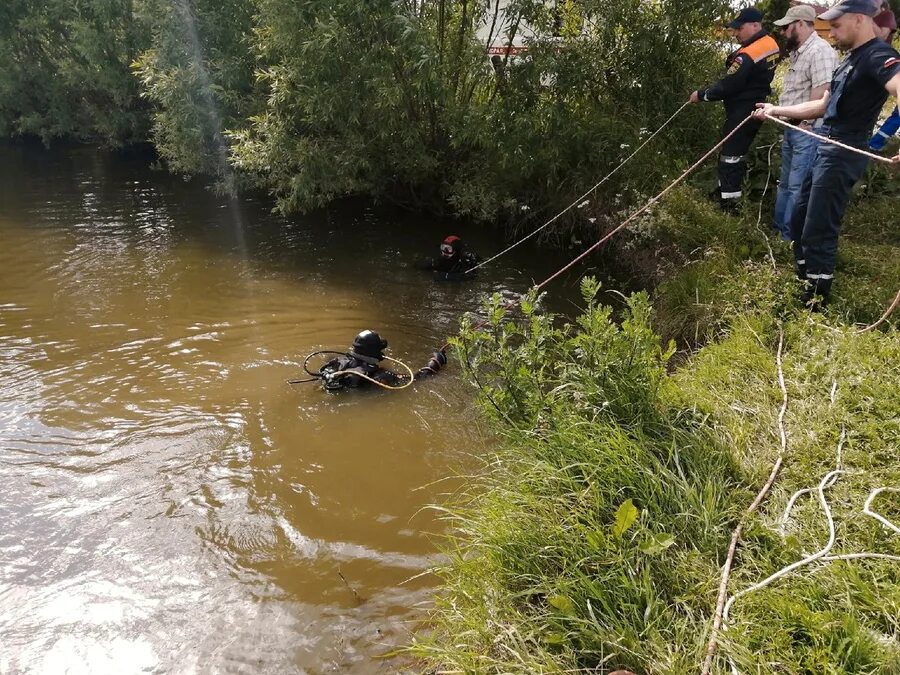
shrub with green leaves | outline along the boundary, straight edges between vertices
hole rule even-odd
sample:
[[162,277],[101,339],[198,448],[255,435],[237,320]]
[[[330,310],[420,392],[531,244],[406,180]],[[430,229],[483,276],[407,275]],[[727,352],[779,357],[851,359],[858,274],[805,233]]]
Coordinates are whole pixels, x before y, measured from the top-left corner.
[[[266,108],[235,133],[234,163],[274,191],[283,210],[306,210],[344,195],[364,195],[485,220],[521,217],[529,206],[538,218],[580,193],[623,158],[685,100],[690,90],[721,69],[721,57],[711,36],[711,19],[726,11],[727,4],[715,1],[650,3],[640,1],[567,3],[562,22],[570,27],[554,36],[556,4],[535,0],[515,0],[507,5],[508,23],[497,24],[498,40],[509,44],[529,26],[528,54],[502,58],[495,69],[477,37],[479,28],[493,25],[497,4],[478,0],[378,2],[259,0],[254,44],[259,56],[261,81],[267,88]],[[697,148],[708,144],[712,107],[694,108],[656,146],[606,185],[594,200],[598,215],[608,212],[617,193],[658,185],[659,178]]]
[[170,169],[179,173],[210,175],[229,182],[231,170],[226,132],[243,124],[260,106],[254,84],[254,60],[250,51],[254,6],[253,0],[142,0],[143,23],[151,28],[151,43],[134,61],[132,68],[140,84],[142,97],[152,104],[151,139]]
[[[776,365],[780,321],[762,307],[734,318],[720,340],[705,347],[676,370],[671,369],[672,346],[665,346],[650,327],[651,306],[643,292],[630,297],[619,318],[595,300],[600,286],[587,279],[582,287],[586,308],[573,324],[537,312],[532,297],[512,319],[498,298],[487,309],[488,325],[477,331],[467,324],[454,344],[502,446],[451,507],[442,507],[453,528],[431,633],[420,636],[412,651],[441,672],[607,672],[624,667],[639,673],[698,673],[704,658],[724,559],[732,530],[766,478],[780,450],[778,419],[782,401]],[[836,443],[846,433],[841,462],[846,472],[828,492],[837,527],[834,553],[872,552],[900,556],[900,539],[860,510],[873,487],[900,485],[900,404],[897,387],[900,340],[895,332],[862,334],[829,320],[827,325],[789,307],[783,311],[784,374],[789,397],[785,467],[759,514],[747,523],[728,592],[738,592],[822,546],[827,539],[826,519],[812,498],[800,499],[782,536],[778,520],[794,491],[816,485],[837,464]],[[815,672],[893,673],[900,667],[900,565],[889,560],[817,562],[734,604],[713,671],[798,673]],[[877,508],[896,523],[900,513],[894,493],[884,493]]]
[[506,443],[470,504],[456,514],[460,546],[451,569],[446,571],[448,587],[441,604],[440,619],[447,638],[423,647],[430,657],[470,672],[535,672],[606,665],[639,669],[653,662],[670,663],[673,672],[686,665],[701,646],[706,594],[715,589],[716,562],[707,551],[725,546],[735,506],[728,498],[741,476],[729,453],[690,410],[675,410],[668,401],[666,368],[673,348],[663,344],[650,327],[650,307],[646,294],[632,295],[620,322],[613,321],[611,309],[594,301],[600,286],[587,280],[582,286],[587,307],[575,324],[556,327],[554,317],[538,314],[531,303],[524,302],[519,320],[504,321],[499,304],[493,305],[490,329],[474,332],[465,328],[456,345],[469,373],[480,388],[480,397]]
[[0,133],[11,136],[28,135],[39,136],[46,144],[55,138],[68,137],[116,146],[146,140],[147,118],[145,107],[138,98],[139,88],[129,70],[130,63],[147,43],[146,29],[130,0],[84,0],[80,2],[65,0],[4,0],[0,5]]

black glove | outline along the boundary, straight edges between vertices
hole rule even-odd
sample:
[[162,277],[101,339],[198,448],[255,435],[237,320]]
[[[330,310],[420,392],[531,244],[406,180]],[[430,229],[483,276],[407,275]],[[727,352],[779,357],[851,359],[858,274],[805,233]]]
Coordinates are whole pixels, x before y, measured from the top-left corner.
[[446,356],[443,352],[439,351],[434,353],[424,368],[420,369],[419,374],[421,377],[425,374],[436,374],[447,362]]

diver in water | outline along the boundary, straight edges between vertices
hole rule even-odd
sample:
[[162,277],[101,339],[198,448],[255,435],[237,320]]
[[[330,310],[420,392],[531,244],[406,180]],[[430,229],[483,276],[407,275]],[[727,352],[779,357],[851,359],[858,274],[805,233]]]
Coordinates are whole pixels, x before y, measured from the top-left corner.
[[420,262],[417,267],[434,272],[436,279],[454,281],[473,277],[476,273],[472,268],[477,265],[480,259],[476,253],[467,250],[459,237],[451,234],[443,240],[440,247],[440,256],[428,258]]
[[396,373],[381,367],[379,363],[386,358],[384,351],[389,343],[373,330],[365,330],[356,336],[350,349],[347,353],[330,360],[321,367],[318,374],[326,390],[333,391],[349,388],[360,388],[380,385],[384,388],[401,388],[408,385],[413,381],[434,375],[447,363],[447,357],[443,350],[435,351],[428,363],[410,376]]

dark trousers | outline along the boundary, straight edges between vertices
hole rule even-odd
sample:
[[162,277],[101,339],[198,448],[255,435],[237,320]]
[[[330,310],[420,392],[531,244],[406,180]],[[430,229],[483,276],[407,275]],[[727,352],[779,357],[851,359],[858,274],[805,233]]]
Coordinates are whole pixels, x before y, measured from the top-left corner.
[[[819,147],[811,169],[803,184],[790,221],[798,277],[809,281],[812,291],[826,298],[830,295],[842,218],[854,185],[862,176],[868,163],[868,158],[823,142]],[[864,149],[867,138],[841,141]]]
[[[751,145],[762,124],[760,121],[754,119],[743,125],[722,147],[718,165],[719,187],[722,200],[737,199],[742,196],[742,184],[747,168],[747,155]],[[756,101],[740,101],[726,104],[726,118],[723,130],[723,137],[731,132],[746,119],[749,114],[755,109]]]

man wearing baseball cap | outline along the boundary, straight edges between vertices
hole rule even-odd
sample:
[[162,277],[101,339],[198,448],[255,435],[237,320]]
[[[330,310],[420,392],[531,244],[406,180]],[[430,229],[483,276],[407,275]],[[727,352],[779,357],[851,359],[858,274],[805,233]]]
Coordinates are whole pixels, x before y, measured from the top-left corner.
[[[785,75],[778,105],[787,106],[821,99],[828,89],[833,72],[838,62],[837,52],[815,31],[816,10],[811,5],[797,4],[789,9],[784,17],[772,23],[782,29],[786,47],[790,54],[790,67]],[[782,146],[782,169],[775,203],[774,224],[784,240],[791,240],[790,219],[804,180],[809,170],[819,144],[819,140],[798,130],[786,130]],[[803,129],[821,132],[822,119],[813,120],[792,120],[794,124]]]
[[[818,17],[831,22],[831,34],[838,46],[851,52],[833,73],[830,89],[820,100],[788,106],[775,106],[767,103],[759,104],[755,117],[763,120],[767,115],[800,120],[823,117],[828,136],[854,148],[865,149],[875,123],[889,94],[896,99],[900,96],[900,53],[876,36],[872,18],[879,9],[877,0],[843,0]],[[798,277],[805,282],[802,300],[814,309],[823,306],[830,298],[841,220],[853,187],[865,170],[869,158],[823,141],[819,148],[811,170],[804,182],[791,219],[792,234]],[[900,164],[900,153],[892,161]]]
[[881,0],[880,9],[874,18],[875,28],[876,35],[889,44],[893,44],[893,40],[898,28],[895,14],[891,9],[890,5],[887,0]]
[[[740,42],[741,47],[726,58],[726,75],[716,83],[693,92],[688,100],[692,103],[723,100],[726,114],[723,136],[727,135],[745,120],[759,102],[765,101],[771,92],[771,86],[780,51],[778,44],[762,27],[763,14],[753,7],[742,10],[727,26]],[[719,160],[719,182],[718,189],[720,204],[724,210],[734,210],[742,194],[742,184],[746,169],[746,155],[761,125],[754,120],[742,126],[723,146]]]
[[[880,12],[874,17],[875,29],[876,34],[888,44],[892,44],[894,35],[898,29],[895,16],[886,0],[882,0]],[[895,135],[900,129],[900,111],[896,106],[892,113],[871,138],[869,142],[870,148],[877,151],[883,150],[889,138]]]

